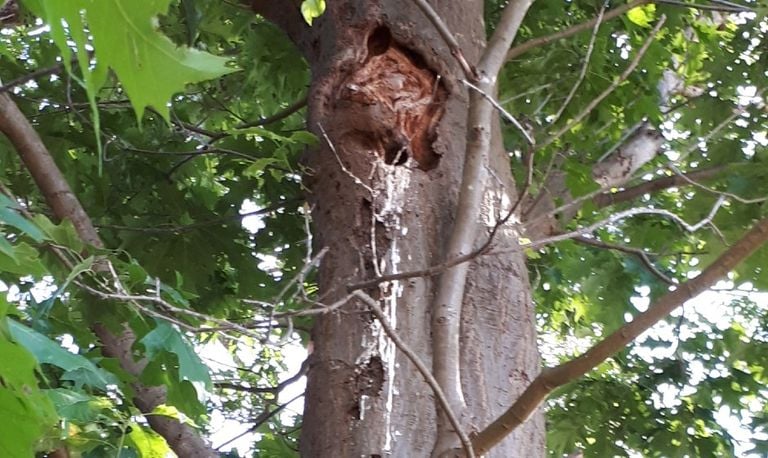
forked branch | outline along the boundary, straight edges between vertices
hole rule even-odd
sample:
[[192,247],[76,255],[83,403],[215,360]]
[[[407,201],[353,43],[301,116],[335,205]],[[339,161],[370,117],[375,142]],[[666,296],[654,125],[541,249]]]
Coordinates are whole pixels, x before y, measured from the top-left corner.
[[[509,3],[505,8],[498,26],[481,57],[477,67],[478,79],[475,85],[478,89],[470,92],[467,125],[467,137],[465,158],[454,226],[445,250],[445,259],[453,259],[473,252],[484,189],[485,177],[491,143],[491,128],[493,124],[494,106],[481,94],[495,94],[497,76],[504,62],[504,55],[514,39],[525,15],[533,0],[516,0]],[[459,368],[460,354],[460,318],[469,265],[464,263],[449,268],[441,275],[432,308],[433,366],[434,376],[445,393],[452,411],[460,414],[465,406],[461,385]],[[455,441],[455,435],[441,408],[438,417],[438,438],[433,452],[437,455],[452,448]]]
[[528,418],[554,389],[579,378],[622,349],[633,340],[671,313],[675,309],[709,288],[748,257],[768,240],[768,219],[764,219],[755,224],[753,228],[709,266],[698,276],[684,283],[660,298],[645,311],[595,345],[579,357],[555,367],[544,369],[525,390],[513,405],[509,408],[496,420],[472,439],[475,452],[481,455],[487,452]]

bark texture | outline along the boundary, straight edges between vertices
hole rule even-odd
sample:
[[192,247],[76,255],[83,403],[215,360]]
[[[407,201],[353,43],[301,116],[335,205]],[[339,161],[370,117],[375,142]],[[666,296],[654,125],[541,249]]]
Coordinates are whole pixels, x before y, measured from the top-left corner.
[[[457,81],[462,73],[442,39],[411,0],[383,0],[376,2],[328,1],[326,13],[309,28],[289,2],[264,1],[253,2],[254,9],[281,27],[308,59],[313,75],[308,102],[308,126],[321,138],[322,146],[307,155],[308,177],[317,246],[331,248],[321,264],[319,279],[323,301],[329,303],[346,295],[345,285],[384,274],[422,269],[445,260],[444,247],[453,225],[466,141],[467,92]],[[395,349],[364,304],[352,302],[338,312],[319,318],[313,331],[314,350],[311,356],[301,444],[303,457],[423,457],[431,454],[436,436],[436,408],[432,393],[410,362]],[[466,432],[479,431],[505,410],[540,371],[529,283],[522,255],[484,256],[472,262],[461,320],[461,381],[467,408],[461,417]],[[378,299],[398,333],[428,366],[431,362],[430,309],[436,283],[434,278],[417,278],[381,286],[365,292]],[[475,63],[486,40],[481,1],[434,2],[434,7],[456,36],[468,61]],[[501,144],[496,125],[488,183],[477,183],[488,191],[477,241],[483,242],[501,204],[508,206],[515,198],[507,157]],[[544,456],[544,425],[540,414],[486,455],[493,457]],[[495,242],[505,249],[516,244],[515,227],[502,228]]]

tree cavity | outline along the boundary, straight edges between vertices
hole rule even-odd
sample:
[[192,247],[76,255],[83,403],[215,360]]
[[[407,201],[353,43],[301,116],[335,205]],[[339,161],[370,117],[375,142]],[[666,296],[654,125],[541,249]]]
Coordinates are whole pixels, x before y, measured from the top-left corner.
[[411,159],[420,170],[430,170],[437,166],[440,157],[432,147],[436,134],[436,126],[442,115],[446,91],[436,74],[430,70],[419,55],[396,42],[387,26],[377,26],[368,34],[365,60],[342,80],[335,98],[337,119],[340,123],[336,126],[341,132],[342,144],[349,153],[362,150],[375,153],[388,165],[408,165]]

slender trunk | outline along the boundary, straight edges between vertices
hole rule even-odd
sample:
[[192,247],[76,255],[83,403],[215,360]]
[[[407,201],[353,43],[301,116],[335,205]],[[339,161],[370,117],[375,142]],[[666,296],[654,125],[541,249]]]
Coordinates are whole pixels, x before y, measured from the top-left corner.
[[[328,11],[310,27],[301,24],[295,11],[274,2],[254,2],[254,8],[281,26],[306,56],[314,76],[309,96],[309,126],[321,140],[321,145],[306,157],[317,247],[329,247],[319,272],[320,293],[327,304],[346,296],[345,285],[381,274],[421,269],[445,260],[445,246],[453,226],[465,148],[468,95],[457,79],[462,74],[442,39],[411,0],[383,0],[378,2],[328,1]],[[422,457],[431,455],[436,438],[437,409],[433,394],[411,363],[397,351],[363,303],[351,302],[337,312],[320,317],[315,324],[301,443],[303,457]],[[530,289],[523,257],[519,254],[481,257],[471,263],[461,320],[461,383],[466,409],[459,413],[466,432],[479,431],[513,402],[540,370]],[[379,301],[402,339],[431,367],[431,310],[436,278],[414,278],[365,291]],[[476,62],[485,40],[481,1],[443,2],[435,8],[457,38],[468,61]],[[477,240],[482,242],[501,203],[514,202],[514,186],[496,125],[487,183],[477,183],[487,189]],[[487,456],[544,456],[543,419],[538,414]],[[516,243],[514,227],[501,229],[495,243],[506,248]]]

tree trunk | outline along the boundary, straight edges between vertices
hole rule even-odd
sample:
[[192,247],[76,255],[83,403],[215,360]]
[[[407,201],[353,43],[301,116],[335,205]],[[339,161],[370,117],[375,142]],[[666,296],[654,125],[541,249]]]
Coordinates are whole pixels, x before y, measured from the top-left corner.
[[[422,269],[445,260],[444,248],[453,225],[465,149],[468,94],[457,79],[462,73],[441,37],[412,0],[340,1],[327,2],[327,11],[309,28],[288,2],[254,1],[254,9],[279,25],[293,40],[309,61],[313,77],[309,95],[308,127],[320,137],[321,145],[307,155],[307,184],[313,209],[316,248],[329,247],[318,273],[322,302],[331,303],[346,296],[346,285],[382,274]],[[435,444],[437,415],[434,395],[410,361],[397,351],[363,304],[352,301],[336,312],[319,317],[314,329],[301,443],[302,457],[429,457]],[[522,253],[482,256],[472,262],[461,319],[461,382],[467,409],[459,414],[466,433],[478,431],[505,410],[540,371],[529,282]],[[436,278],[416,278],[383,285],[365,292],[379,300],[398,333],[429,367],[431,363],[430,310],[437,282]],[[498,126],[493,126],[494,140],[486,183],[477,183],[487,189],[477,244],[484,242],[496,215],[516,199],[507,156],[501,144]],[[456,37],[468,61],[476,62],[485,40],[482,1],[431,2]],[[544,456],[544,420],[539,412],[487,456],[497,457]],[[507,226],[498,233],[493,246],[502,248],[516,245],[515,227]]]

